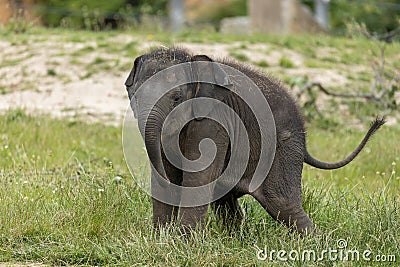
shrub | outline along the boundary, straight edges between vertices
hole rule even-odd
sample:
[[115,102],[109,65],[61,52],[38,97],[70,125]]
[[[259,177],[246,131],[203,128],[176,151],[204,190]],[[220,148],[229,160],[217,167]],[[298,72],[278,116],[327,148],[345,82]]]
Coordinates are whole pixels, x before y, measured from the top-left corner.
[[166,13],[167,0],[116,0],[112,1],[102,0],[95,1],[89,0],[71,0],[67,1],[59,0],[38,0],[38,5],[35,12],[42,18],[43,25],[52,27],[63,26],[75,28],[94,29],[100,29],[108,27],[115,28],[128,19],[134,18],[138,21],[141,14],[147,14],[162,15]]
[[[344,33],[346,29],[346,25],[350,22],[355,21],[366,25],[367,29],[371,32],[379,32],[377,33],[387,32],[393,30],[399,26],[400,14],[399,10],[400,4],[400,0],[355,0],[351,1],[345,0],[333,0],[330,5],[330,17],[331,27],[334,32]],[[313,1],[306,0],[302,0],[303,3],[313,8]]]

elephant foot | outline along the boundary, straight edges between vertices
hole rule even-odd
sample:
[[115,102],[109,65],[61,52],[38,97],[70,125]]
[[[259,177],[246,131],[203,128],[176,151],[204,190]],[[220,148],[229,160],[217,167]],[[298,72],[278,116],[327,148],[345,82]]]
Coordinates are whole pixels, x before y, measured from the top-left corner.
[[256,194],[255,197],[268,213],[276,220],[284,224],[291,229],[303,235],[308,235],[314,231],[314,226],[312,222],[304,211],[301,204],[302,203],[301,198],[293,199],[288,198],[284,197],[279,198],[265,197],[262,195]]
[[309,218],[304,211],[302,207],[295,209],[295,211],[291,210],[284,210],[272,213],[268,211],[276,220],[285,224],[286,226],[302,235],[308,235],[314,232],[314,226],[312,222]]

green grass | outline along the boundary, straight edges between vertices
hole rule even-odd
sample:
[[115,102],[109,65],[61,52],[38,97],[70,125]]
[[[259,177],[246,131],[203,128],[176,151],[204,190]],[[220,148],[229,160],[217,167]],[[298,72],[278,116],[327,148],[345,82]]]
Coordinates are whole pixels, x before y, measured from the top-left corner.
[[[250,197],[240,199],[247,216],[239,230],[229,234],[210,213],[206,229],[195,233],[192,240],[183,239],[174,226],[157,233],[153,230],[151,220],[151,199],[136,184],[125,166],[121,144],[121,129],[117,127],[83,123],[78,121],[51,119],[47,117],[33,117],[17,110],[0,116],[0,189],[0,258],[0,262],[41,262],[54,265],[141,266],[283,266],[283,261],[261,261],[257,259],[258,248],[305,251],[313,248],[318,254],[324,249],[337,249],[337,240],[346,239],[349,249],[371,250],[373,254],[394,255],[400,260],[398,245],[400,224],[399,217],[399,191],[400,185],[398,168],[400,153],[399,128],[386,127],[376,134],[366,150],[351,165],[336,171],[321,171],[305,166],[304,181],[304,207],[321,232],[311,236],[301,237],[278,224]],[[336,127],[329,131],[312,124],[308,128],[308,145],[312,155],[325,160],[337,160],[355,147],[364,133],[344,127]],[[308,266],[361,266],[380,263],[362,261],[346,262],[324,260],[320,262],[304,262]],[[298,261],[288,261],[287,266],[304,266]],[[137,138],[136,146],[141,147],[143,142]],[[115,181],[117,176],[122,177],[122,181]]]
[[250,59],[244,54],[239,52],[233,51],[232,51],[228,54],[231,54],[229,55],[239,61],[244,62],[248,61]]
[[97,64],[101,64],[106,62],[106,59],[100,57],[96,57],[93,61],[92,64],[96,65]]
[[310,58],[305,60],[304,65],[309,68],[313,68],[328,69],[334,68],[336,66],[337,68],[337,65],[333,64],[334,63],[324,61],[319,59]]
[[295,65],[290,59],[286,57],[282,57],[279,61],[279,66],[281,66],[283,68],[293,68]]
[[270,66],[270,65],[267,61],[263,60],[263,61],[256,62],[255,64],[260,67],[265,68]]
[[[367,146],[354,161],[347,166],[337,170],[331,171],[318,170],[309,166],[305,166],[304,178],[306,182],[310,181],[317,184],[322,184],[329,181],[337,188],[350,187],[357,191],[367,191],[371,193],[377,189],[385,187],[388,181],[394,182],[387,190],[395,194],[400,185],[400,173],[391,174],[396,171],[396,166],[392,163],[399,164],[400,156],[400,146],[397,146],[397,137],[400,133],[398,128],[391,126],[383,126],[370,141]],[[361,141],[366,131],[353,130],[351,126],[341,125],[336,126],[338,127],[325,129],[309,127],[307,137],[307,147],[311,154],[317,158],[326,161],[337,161],[342,159],[353,151]],[[387,145],[389,143],[394,145]]]
[[55,70],[53,69],[48,69],[47,71],[47,75],[52,76],[57,76],[57,74]]

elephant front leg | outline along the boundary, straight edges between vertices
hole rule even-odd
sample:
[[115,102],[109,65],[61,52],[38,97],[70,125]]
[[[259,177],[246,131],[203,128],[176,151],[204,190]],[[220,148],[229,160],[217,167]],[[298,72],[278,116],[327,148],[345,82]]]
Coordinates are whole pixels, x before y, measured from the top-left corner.
[[153,225],[157,228],[159,228],[171,223],[175,219],[178,208],[168,204],[166,204],[154,198],[152,198],[153,210]]
[[[173,222],[177,219],[177,216],[179,208],[178,206],[180,197],[180,192],[176,190],[172,190],[168,186],[168,182],[165,178],[161,177],[157,174],[155,174],[153,169],[151,180],[151,189],[153,209],[153,223],[156,228],[164,226]],[[170,203],[177,203],[175,206]]]
[[183,174],[183,187],[181,196],[181,200],[180,217],[181,227],[184,233],[195,229],[204,227],[209,204],[212,200],[214,185],[209,184],[211,176],[213,178],[213,171],[209,170],[193,173],[188,172]]
[[215,201],[212,205],[212,207],[217,217],[217,219],[221,220],[223,224],[227,226],[230,230],[230,228],[235,228],[239,227],[244,217],[242,209],[237,198],[231,194],[229,194],[222,199]]
[[208,208],[208,205],[201,205],[203,206],[193,207],[189,207],[181,208],[181,229],[182,233],[186,234],[196,229],[203,229],[205,224],[206,216]]
[[[215,186],[213,182],[222,174],[225,166],[225,160],[229,144],[229,139],[224,129],[219,125],[207,119],[199,121],[193,121],[187,126],[186,137],[184,144],[184,156],[188,161],[182,165],[184,169],[182,183],[183,188],[181,195],[181,207],[180,220],[183,229],[193,229],[198,227],[202,228],[204,225],[209,204],[213,201],[214,191]],[[209,148],[203,148],[202,154],[200,151],[202,140],[211,139],[215,146],[214,154]],[[201,168],[194,170],[193,166],[201,166]],[[214,158],[208,158],[213,154]]]

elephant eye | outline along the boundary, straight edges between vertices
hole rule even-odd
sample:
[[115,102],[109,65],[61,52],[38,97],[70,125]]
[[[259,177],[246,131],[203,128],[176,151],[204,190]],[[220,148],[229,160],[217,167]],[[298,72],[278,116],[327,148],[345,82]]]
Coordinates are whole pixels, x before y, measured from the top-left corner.
[[180,90],[179,92],[176,92],[173,97],[174,103],[175,105],[176,103],[177,105],[178,101],[179,103],[182,97]]

